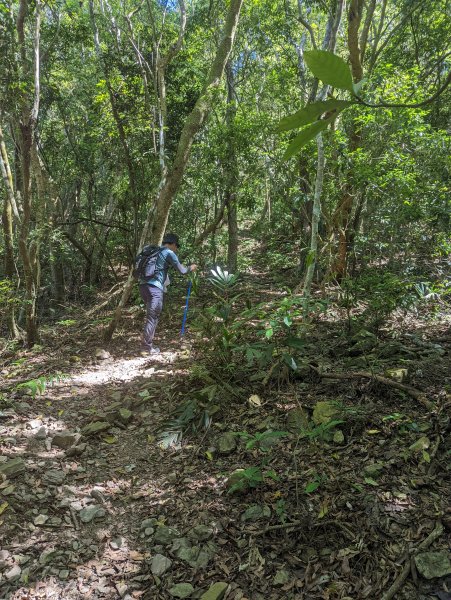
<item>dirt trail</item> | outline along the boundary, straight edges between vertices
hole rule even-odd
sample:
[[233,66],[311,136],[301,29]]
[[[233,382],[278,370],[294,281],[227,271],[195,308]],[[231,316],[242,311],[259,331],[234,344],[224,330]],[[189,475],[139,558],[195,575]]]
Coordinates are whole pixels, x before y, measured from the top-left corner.
[[[174,319],[165,318],[159,329],[162,355],[142,358],[137,352],[142,314],[130,308],[120,333],[102,359],[95,359],[99,326],[78,334],[76,325],[63,334],[57,350],[36,349],[4,362],[0,416],[3,480],[0,484],[0,599],[144,599],[199,598],[210,589],[208,600],[219,600],[227,588],[226,600],[308,600],[316,598],[379,598],[396,577],[406,543],[418,544],[431,532],[438,517],[448,526],[449,473],[435,458],[444,452],[440,420],[406,398],[373,384],[323,381],[310,377],[289,381],[279,379],[267,388],[240,378],[238,364],[232,389],[225,378],[215,383],[222,408],[210,431],[187,436],[164,450],[157,437],[171,414],[203,384],[194,377],[199,367],[195,351],[180,347],[178,336],[184,297],[173,295]],[[287,428],[290,418],[309,418],[317,402],[338,399],[344,410],[343,440],[290,440],[263,457],[266,467],[280,477],[247,494],[227,495],[226,478],[235,469],[261,463],[260,452],[242,447],[218,453],[218,439],[229,432],[261,432]],[[323,368],[341,366],[340,345],[328,322],[312,330],[308,356]],[[283,293],[276,285],[271,289],[263,269],[243,278],[243,289],[254,302],[272,301]],[[446,369],[441,357],[432,357],[418,377],[436,372],[437,381],[431,387],[432,396],[440,389]],[[432,466],[404,450],[422,436],[430,439]],[[40,393],[33,397],[16,388],[16,382],[40,378]],[[433,598],[431,586],[418,589],[411,583],[404,598]],[[263,395],[263,406],[247,404],[251,392]],[[315,481],[319,491],[304,492]],[[57,371],[65,372],[66,377],[55,377]]]

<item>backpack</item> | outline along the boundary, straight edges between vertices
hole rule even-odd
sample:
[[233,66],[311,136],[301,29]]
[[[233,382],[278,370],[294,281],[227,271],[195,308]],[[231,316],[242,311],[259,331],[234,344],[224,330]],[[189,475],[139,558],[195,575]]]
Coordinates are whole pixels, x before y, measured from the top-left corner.
[[152,278],[155,274],[156,263],[161,251],[160,246],[145,246],[135,259],[135,267],[133,271],[133,276],[137,279],[147,279]]

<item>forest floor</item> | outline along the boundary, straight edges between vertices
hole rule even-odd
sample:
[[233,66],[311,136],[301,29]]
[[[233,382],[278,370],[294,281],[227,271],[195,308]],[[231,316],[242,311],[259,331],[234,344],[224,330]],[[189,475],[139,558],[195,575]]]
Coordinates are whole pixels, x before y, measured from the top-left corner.
[[[293,377],[282,368],[265,382],[251,375],[241,363],[230,372],[215,364],[215,356],[206,356],[202,340],[192,329],[183,348],[178,339],[184,296],[174,292],[157,334],[162,355],[144,358],[138,351],[143,310],[131,306],[113,343],[107,348],[100,343],[102,322],[77,315],[43,332],[42,345],[32,350],[17,350],[0,358],[0,431],[2,450],[0,466],[0,599],[135,599],[201,598],[205,600],[398,599],[451,599],[449,552],[451,520],[449,320],[393,322],[376,339],[368,335],[350,340],[343,333],[343,319],[326,312],[307,330],[306,349],[309,365]],[[264,271],[243,275],[240,302],[277,304],[284,294]],[[383,375],[387,368],[407,369],[408,388],[400,390],[383,380],[361,377],[341,379],[330,374],[350,375],[360,372]],[[198,411],[197,428],[177,433],[177,420],[195,423],[189,411]],[[192,298],[192,308],[199,313],[210,298]],[[424,392],[414,398],[412,388]],[[242,324],[252,329],[251,319]]]

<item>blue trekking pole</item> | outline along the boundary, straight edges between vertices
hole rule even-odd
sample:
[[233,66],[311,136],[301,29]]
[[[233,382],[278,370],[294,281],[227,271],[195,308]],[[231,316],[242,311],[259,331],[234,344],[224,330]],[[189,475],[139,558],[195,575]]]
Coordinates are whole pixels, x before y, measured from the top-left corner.
[[181,330],[180,337],[183,337],[185,332],[185,328],[188,310],[189,301],[191,290],[192,285],[192,281],[190,279],[188,286],[186,301],[183,317]]

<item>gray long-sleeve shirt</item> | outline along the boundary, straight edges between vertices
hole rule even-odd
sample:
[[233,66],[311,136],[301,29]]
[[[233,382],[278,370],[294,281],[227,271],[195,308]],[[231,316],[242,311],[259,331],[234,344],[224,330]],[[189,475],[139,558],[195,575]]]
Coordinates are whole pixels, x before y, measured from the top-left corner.
[[140,284],[146,284],[155,286],[164,291],[169,268],[171,266],[179,271],[179,273],[184,274],[188,273],[190,269],[181,264],[176,254],[171,250],[165,246],[162,246],[155,265],[155,274],[151,279],[145,280],[140,280]]

